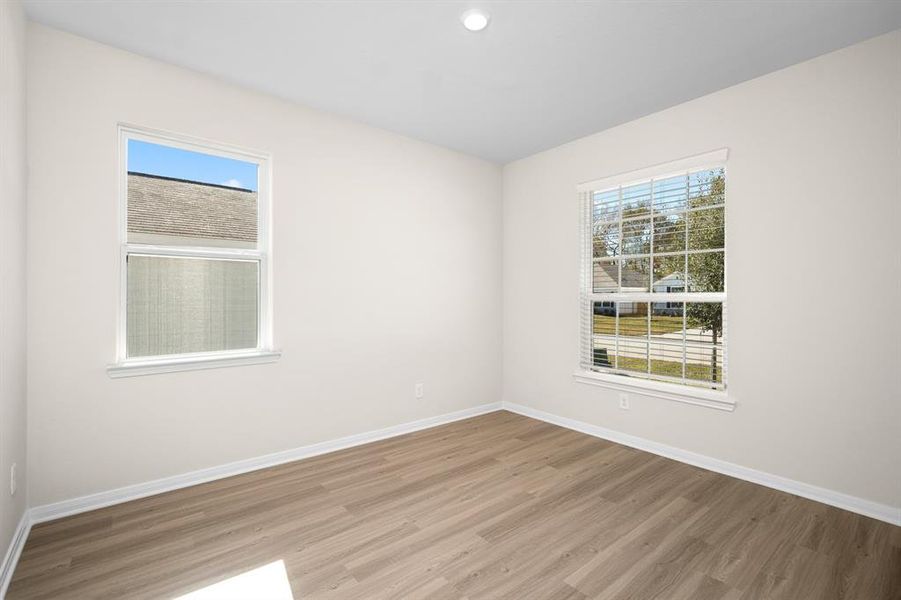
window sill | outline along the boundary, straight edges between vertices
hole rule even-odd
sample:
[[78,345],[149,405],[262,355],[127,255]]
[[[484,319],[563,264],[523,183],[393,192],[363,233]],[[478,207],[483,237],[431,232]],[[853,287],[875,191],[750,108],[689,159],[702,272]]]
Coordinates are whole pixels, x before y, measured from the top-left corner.
[[619,375],[580,370],[572,374],[576,382],[654,397],[731,412],[735,409],[737,403],[728,396],[727,392],[695,388],[662,382],[640,379]]
[[119,378],[204,369],[209,369],[277,362],[281,355],[281,351],[256,351],[251,353],[189,356],[177,358],[168,357],[164,359],[132,360],[107,366],[107,372],[110,378]]

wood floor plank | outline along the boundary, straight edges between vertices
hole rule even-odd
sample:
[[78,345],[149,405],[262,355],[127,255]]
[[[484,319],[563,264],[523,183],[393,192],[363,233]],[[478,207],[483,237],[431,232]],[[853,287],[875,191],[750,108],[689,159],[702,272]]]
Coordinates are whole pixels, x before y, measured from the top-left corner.
[[31,531],[8,592],[8,600],[61,599],[171,599],[267,565],[282,565],[296,599],[395,599],[634,600],[660,599],[673,600],[901,600],[901,528],[511,413],[499,412],[37,525]]

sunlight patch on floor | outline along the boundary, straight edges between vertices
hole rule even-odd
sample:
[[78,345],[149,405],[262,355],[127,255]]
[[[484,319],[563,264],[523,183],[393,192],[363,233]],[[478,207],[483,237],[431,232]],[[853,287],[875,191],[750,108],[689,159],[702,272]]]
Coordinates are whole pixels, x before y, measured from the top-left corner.
[[246,600],[250,598],[257,600],[294,600],[285,565],[281,559],[263,566],[232,577],[173,599],[174,600]]

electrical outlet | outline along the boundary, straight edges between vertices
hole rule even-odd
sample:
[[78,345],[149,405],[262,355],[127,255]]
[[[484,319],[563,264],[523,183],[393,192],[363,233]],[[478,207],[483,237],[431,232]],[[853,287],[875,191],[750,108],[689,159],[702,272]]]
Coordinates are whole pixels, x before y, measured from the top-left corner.
[[10,468],[10,476],[9,487],[11,496],[15,495],[17,488],[17,464],[13,463]]
[[419,383],[415,384],[415,397],[418,399],[422,399],[424,395],[424,384],[422,383]]
[[619,396],[619,407],[624,410],[630,410],[630,399],[627,393],[621,393]]

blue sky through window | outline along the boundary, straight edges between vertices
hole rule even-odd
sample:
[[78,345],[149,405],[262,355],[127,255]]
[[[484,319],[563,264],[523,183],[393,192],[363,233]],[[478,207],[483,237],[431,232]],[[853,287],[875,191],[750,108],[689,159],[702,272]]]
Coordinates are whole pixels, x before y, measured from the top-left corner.
[[248,189],[256,191],[258,186],[257,175],[257,165],[253,163],[170,147],[132,139],[128,141],[128,171],[137,172]]

